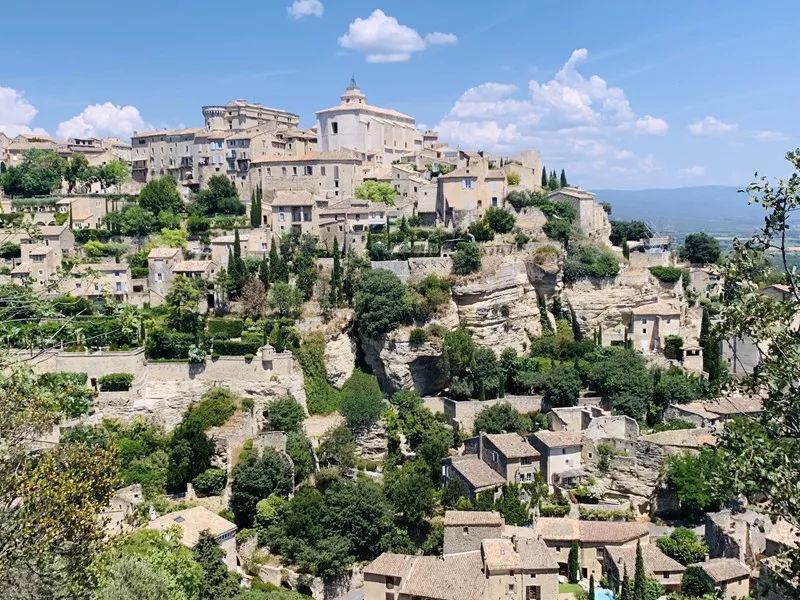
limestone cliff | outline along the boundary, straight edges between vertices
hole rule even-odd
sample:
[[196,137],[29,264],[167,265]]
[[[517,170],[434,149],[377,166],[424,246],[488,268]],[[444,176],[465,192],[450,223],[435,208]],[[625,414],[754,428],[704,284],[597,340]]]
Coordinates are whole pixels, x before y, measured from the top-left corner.
[[413,389],[423,396],[436,394],[444,388],[446,381],[440,363],[441,349],[440,344],[430,340],[424,344],[414,345],[409,342],[410,327],[403,327],[379,338],[362,338],[362,346],[364,358],[377,377],[384,391],[390,393],[403,389]]

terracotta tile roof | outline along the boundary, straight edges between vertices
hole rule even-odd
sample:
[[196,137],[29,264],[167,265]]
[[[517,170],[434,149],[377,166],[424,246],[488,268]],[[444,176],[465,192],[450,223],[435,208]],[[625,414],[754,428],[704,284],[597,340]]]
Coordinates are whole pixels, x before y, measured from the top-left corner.
[[506,458],[539,457],[539,452],[532,446],[527,441],[524,437],[516,433],[506,433],[504,434],[488,434],[484,437],[501,452]]
[[716,584],[727,582],[749,576],[750,572],[749,567],[737,559],[729,558],[716,558],[692,565],[701,567]]
[[[646,572],[649,577],[655,574],[667,572],[672,573],[682,573],[686,567],[665,554],[654,544],[645,544],[641,546]],[[620,575],[626,567],[629,574],[635,572],[636,558],[636,550],[635,546],[631,546],[619,547],[609,546],[606,550],[611,561],[616,564]]]
[[43,226],[39,228],[40,232],[43,236],[58,236],[62,233],[68,228],[67,223],[62,225],[57,225]]
[[206,508],[201,506],[191,508],[166,514],[148,523],[147,528],[162,531],[177,525],[182,529],[182,543],[190,549],[198,543],[200,532],[207,529],[216,537],[236,530],[235,524],[223,518]]
[[12,269],[11,274],[15,274],[32,273],[32,267],[30,263],[21,263]]
[[521,557],[515,550],[512,541],[506,538],[494,538],[492,539],[483,539],[481,544],[484,561],[487,568],[491,571],[511,569],[517,570],[521,568]]
[[270,206],[274,207],[279,206],[313,206],[317,203],[314,196],[311,192],[298,190],[277,190],[272,193],[267,194],[266,198],[265,207]]
[[761,398],[755,397],[747,397],[735,396],[727,398],[719,398],[705,403],[705,409],[713,413],[721,415],[752,414],[763,412],[763,402]]
[[411,571],[401,586],[401,593],[408,596],[415,596],[435,600],[477,600],[483,596],[486,580],[483,573],[480,552],[473,552],[451,555],[446,557],[424,556],[417,557]]
[[549,570],[558,571],[559,565],[543,541],[533,537],[527,537],[518,538],[516,549],[520,556],[522,569],[529,570]]
[[552,448],[570,446],[581,446],[583,443],[583,432],[557,431],[551,431],[543,430],[533,434],[533,436],[548,448]]
[[451,467],[459,473],[468,483],[474,490],[478,490],[494,486],[499,486],[505,484],[505,479],[495,471],[487,464],[475,456],[465,456],[463,457],[454,457],[451,463]]
[[499,513],[492,511],[467,511],[449,510],[445,512],[444,521],[444,526],[503,526],[503,521]]
[[649,530],[646,524],[631,522],[599,521],[587,521],[567,518],[549,517],[541,517],[536,521],[534,529],[542,536],[545,541],[576,541],[588,543],[600,543],[619,544],[631,541],[649,534]]
[[387,576],[404,578],[412,567],[416,556],[390,553],[383,553],[363,569],[365,573]]
[[148,258],[159,259],[168,258],[172,258],[181,252],[180,248],[162,247],[155,247],[151,249],[148,255]]
[[214,265],[213,261],[207,260],[185,260],[187,261],[182,261],[174,265],[173,272],[177,273],[186,272],[204,272],[212,266]]

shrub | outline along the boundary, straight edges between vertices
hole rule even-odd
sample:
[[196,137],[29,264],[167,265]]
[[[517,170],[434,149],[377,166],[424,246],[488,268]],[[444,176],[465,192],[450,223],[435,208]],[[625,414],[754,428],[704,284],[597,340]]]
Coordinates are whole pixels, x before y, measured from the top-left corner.
[[681,258],[695,264],[715,263],[719,258],[721,254],[720,244],[717,239],[705,233],[702,232],[698,233],[692,233],[686,236],[683,246],[679,250],[679,254]]
[[475,242],[486,242],[494,239],[494,231],[489,227],[488,222],[484,219],[471,223],[466,230],[474,237]]
[[328,382],[324,358],[325,344],[324,334],[320,332],[310,334],[304,338],[295,354],[303,372],[308,411],[312,414],[330,414],[338,409],[340,400],[340,392]]
[[185,421],[189,421],[199,424],[200,428],[205,431],[211,427],[223,425],[235,412],[237,405],[238,397],[226,388],[220,387],[213,387],[202,396],[200,402],[190,407],[185,417]]
[[433,275],[428,275],[414,286],[414,290],[416,293],[414,300],[414,317],[418,320],[426,320],[430,318],[443,306],[447,303],[450,298],[451,283],[448,278],[440,277]]
[[410,296],[406,287],[394,273],[385,270],[369,269],[363,273],[357,287],[354,300],[356,317],[360,332],[371,337],[376,337],[390,331],[399,325],[407,323],[412,319],[412,304]]
[[675,335],[669,335],[665,337],[664,354],[666,358],[674,360],[682,360],[682,354],[683,340],[681,336]]
[[469,274],[480,269],[481,263],[480,250],[478,244],[474,242],[460,242],[457,246],[457,250],[452,254],[453,272],[462,275]]
[[520,175],[514,171],[510,171],[506,174],[506,178],[508,185],[513,186],[519,185],[520,181]]
[[133,374],[127,373],[112,373],[101,376],[98,381],[101,391],[125,391],[129,390],[134,378]]
[[686,566],[693,563],[702,562],[705,556],[708,552],[708,547],[694,532],[686,528],[678,527],[668,536],[657,538],[656,543],[659,549],[667,555]]
[[216,339],[224,339],[239,338],[242,334],[244,326],[244,321],[240,319],[232,319],[210,318],[207,323],[208,331],[209,335]]
[[675,283],[680,279],[683,273],[682,269],[678,267],[660,266],[654,266],[649,268],[650,273],[660,281],[663,283]]
[[213,351],[224,356],[244,356],[249,355],[251,360],[258,351],[261,345],[260,341],[258,342],[252,342],[225,340],[214,339],[213,344]]
[[579,507],[579,518],[583,520],[602,521],[633,521],[633,514],[628,510],[617,510],[595,509],[591,509],[583,507]]
[[413,345],[417,346],[426,343],[428,338],[428,334],[425,329],[419,328],[415,328],[411,330],[409,338],[409,342]]
[[567,504],[542,504],[539,508],[540,516],[545,517],[563,517],[567,515],[570,510],[570,506]]
[[195,344],[195,335],[186,333],[181,333],[166,329],[154,329],[148,334],[145,346],[145,351],[147,358],[162,359],[188,359],[189,348]]
[[299,431],[300,426],[305,418],[305,412],[301,404],[292,395],[287,395],[270,402],[264,411],[264,416],[272,429],[286,432]]
[[225,487],[227,479],[227,474],[223,469],[215,468],[209,468],[193,479],[192,484],[196,492],[201,496],[216,495],[221,494]]
[[492,206],[487,209],[484,218],[488,225],[494,232],[502,234],[510,232],[514,226],[516,220],[514,215],[510,212],[502,208]]
[[607,249],[586,245],[572,244],[564,264],[564,280],[570,282],[589,277],[595,278],[614,277],[619,273],[619,264],[614,253]]
[[254,359],[254,355],[250,353],[248,353],[244,355],[244,358],[246,362],[250,362]]

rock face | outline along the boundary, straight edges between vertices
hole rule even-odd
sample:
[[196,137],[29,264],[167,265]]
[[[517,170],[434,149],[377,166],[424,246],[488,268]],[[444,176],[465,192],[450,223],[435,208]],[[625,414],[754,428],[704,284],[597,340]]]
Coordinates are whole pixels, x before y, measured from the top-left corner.
[[336,387],[341,387],[352,374],[355,368],[355,341],[349,336],[349,328],[337,331],[326,337],[325,356],[325,363],[329,381]]
[[401,389],[413,389],[423,396],[436,394],[444,388],[446,381],[440,362],[441,347],[431,342],[419,345],[412,345],[409,340],[410,328],[404,327],[380,338],[362,338],[362,347],[365,360],[378,378],[382,389],[386,392],[393,393]]
[[374,425],[368,430],[363,432],[356,436],[356,442],[358,446],[358,456],[364,460],[384,460],[388,452],[388,441],[384,424],[380,422]]
[[598,329],[602,331],[604,344],[612,340],[623,340],[625,328],[624,313],[634,307],[661,299],[675,298],[680,295],[679,287],[662,285],[646,271],[625,272],[613,279],[584,279],[565,285],[562,296],[567,307],[572,311],[574,321],[583,337],[591,337]]

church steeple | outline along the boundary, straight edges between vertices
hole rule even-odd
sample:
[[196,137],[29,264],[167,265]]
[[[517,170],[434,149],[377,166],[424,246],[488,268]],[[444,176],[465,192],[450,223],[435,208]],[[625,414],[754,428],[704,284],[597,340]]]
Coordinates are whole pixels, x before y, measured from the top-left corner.
[[358,86],[355,79],[354,74],[351,78],[350,82],[341,98],[342,102],[346,104],[366,104],[366,98]]

